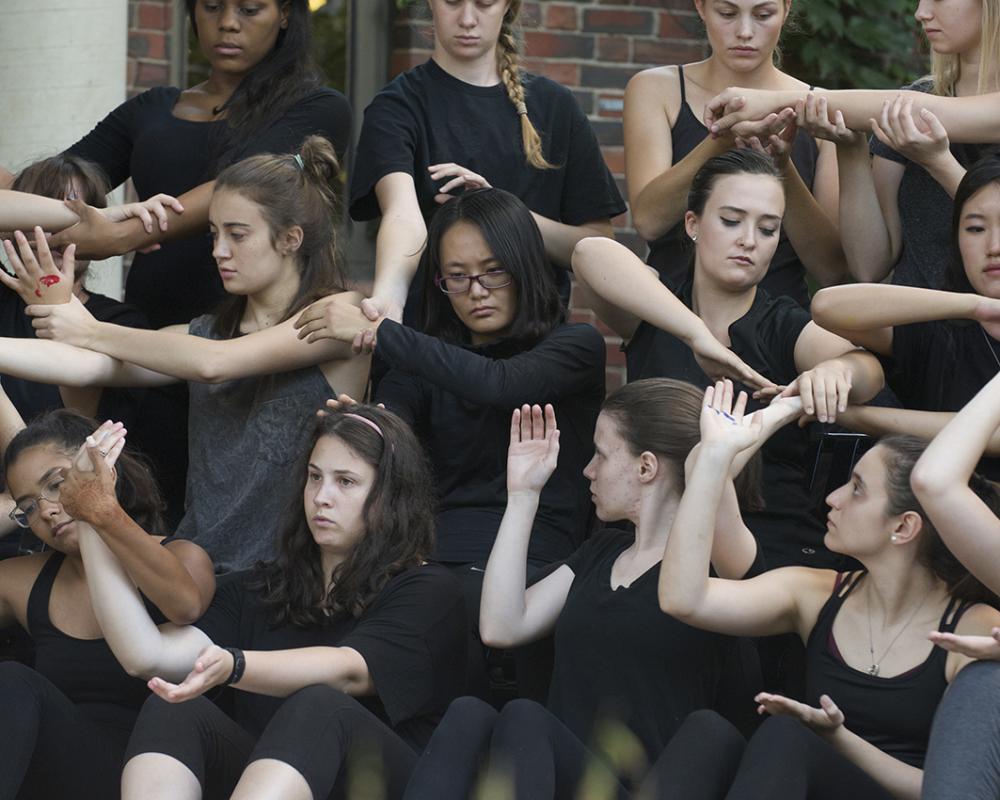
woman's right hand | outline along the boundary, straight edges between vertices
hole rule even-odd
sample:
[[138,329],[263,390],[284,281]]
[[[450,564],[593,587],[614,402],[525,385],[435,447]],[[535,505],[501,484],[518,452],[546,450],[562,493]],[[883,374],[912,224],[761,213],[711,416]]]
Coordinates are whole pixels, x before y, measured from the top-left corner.
[[75,245],[69,245],[61,255],[61,266],[56,264],[42,228],[36,226],[34,230],[36,254],[25,235],[17,230],[14,235],[17,247],[9,240],[3,240],[3,247],[15,275],[11,276],[4,270],[0,268],[0,283],[18,294],[26,305],[39,304],[65,304],[71,299],[75,277]]
[[99,210],[102,215],[111,222],[120,222],[133,217],[140,219],[147,234],[153,232],[153,219],[155,216],[160,232],[166,232],[168,228],[167,208],[178,214],[183,213],[183,205],[175,197],[165,194],[158,194],[144,201],[107,207]]
[[120,508],[115,489],[116,477],[113,468],[125,445],[126,428],[119,422],[107,421],[91,434],[77,452],[70,468],[65,471],[59,491],[60,503],[70,517],[84,521],[97,528]]
[[979,660],[1000,661],[1000,628],[993,628],[990,636],[976,635],[960,635],[948,632],[932,631],[928,637],[934,644],[949,652],[955,652]]
[[951,157],[949,140],[947,132],[936,116],[925,108],[919,117],[914,113],[912,97],[900,95],[891,103],[885,102],[878,120],[871,119],[873,133],[881,142],[912,161],[926,168],[939,160]]
[[556,467],[559,449],[559,435],[553,405],[547,404],[544,409],[539,405],[526,405],[512,413],[507,465],[507,484],[508,496],[517,493],[540,493]]
[[828,112],[828,102],[826,98],[809,93],[804,101],[800,101],[796,106],[798,126],[815,138],[828,140],[843,146],[858,145],[867,141],[866,133],[852,130],[846,126],[842,112],[837,110],[832,121]]
[[751,368],[731,350],[716,339],[707,328],[690,341],[690,345],[699,366],[711,379],[717,381],[727,378],[738,381],[756,389],[777,388],[774,383]]

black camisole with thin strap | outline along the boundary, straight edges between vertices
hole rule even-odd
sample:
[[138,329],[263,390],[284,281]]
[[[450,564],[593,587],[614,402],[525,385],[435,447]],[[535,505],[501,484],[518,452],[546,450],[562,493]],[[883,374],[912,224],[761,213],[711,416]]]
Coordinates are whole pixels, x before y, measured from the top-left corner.
[[[649,244],[650,250],[647,263],[656,269],[664,282],[674,290],[688,277],[691,260],[690,242],[684,231],[683,222],[679,222],[665,234]],[[782,229],[779,244],[766,275],[760,285],[773,297],[788,295],[804,306],[808,306],[808,293],[805,281],[805,270]],[[680,109],[671,131],[673,164],[677,163],[695,148],[709,134],[708,130],[697,118],[687,102],[683,66],[678,64],[681,98]],[[812,190],[818,155],[818,148],[813,138],[800,129],[793,143],[792,160],[805,185]]]
[[129,676],[117,661],[105,639],[82,639],[70,636],[54,627],[49,614],[50,597],[56,577],[65,559],[63,553],[53,552],[41,569],[31,589],[26,610],[27,627],[36,647],[35,669],[96,721],[123,728],[131,728],[141,706],[149,693],[144,681]]
[[[912,669],[894,677],[876,677],[847,665],[840,654],[833,636],[833,623],[845,599],[861,582],[867,573],[860,571],[840,575],[830,597],[821,610],[806,646],[806,702],[818,708],[820,695],[828,694],[844,714],[846,728],[888,754],[914,767],[922,768],[934,714],[947,686],[945,669],[948,652],[936,646],[924,661]],[[939,624],[939,630],[952,633],[965,611],[973,604],[953,598],[949,603]]]

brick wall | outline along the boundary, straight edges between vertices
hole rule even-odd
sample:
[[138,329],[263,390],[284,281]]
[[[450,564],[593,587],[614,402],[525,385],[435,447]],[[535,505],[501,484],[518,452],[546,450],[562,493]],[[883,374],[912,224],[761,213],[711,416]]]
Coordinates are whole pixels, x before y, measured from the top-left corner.
[[172,62],[174,5],[183,6],[183,0],[129,0],[129,21],[127,79],[128,96],[132,97],[148,88],[171,84],[183,65]]
[[[572,89],[596,131],[606,162],[618,181],[624,197],[624,153],[621,117],[625,84],[634,73],[647,67],[698,60],[706,55],[700,23],[689,0],[530,0],[524,3],[522,17],[525,41],[524,68],[545,75]],[[393,33],[392,76],[425,60],[430,52],[432,38],[425,6],[421,3],[397,15]],[[571,302],[573,320],[594,323],[603,333],[608,346],[608,390],[624,383],[624,354],[619,351],[620,340],[598,321],[592,311]],[[614,220],[617,239],[644,256],[645,248],[627,214]]]

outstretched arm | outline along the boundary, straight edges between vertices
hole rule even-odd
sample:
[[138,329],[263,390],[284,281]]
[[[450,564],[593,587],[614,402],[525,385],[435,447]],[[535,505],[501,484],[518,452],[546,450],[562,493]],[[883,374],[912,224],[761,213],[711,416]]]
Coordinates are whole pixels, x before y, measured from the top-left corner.
[[1000,521],[994,513],[970,487],[969,482],[976,465],[1000,426],[1000,374],[991,380],[943,429],[930,444],[913,469],[911,481],[915,493],[947,546],[967,569],[994,592],[1000,591]]
[[[875,437],[908,434],[929,441],[935,438],[956,415],[956,412],[937,412],[898,408],[863,405],[849,407],[838,416],[838,423],[849,430]],[[1000,456],[1000,428],[991,434],[984,450],[984,455],[990,457]]]
[[79,387],[101,386],[124,387],[160,386],[175,382],[175,378],[120,361],[103,354],[57,342],[34,339],[0,338],[0,374],[52,385]]
[[73,225],[79,221],[78,216],[60,200],[29,193],[0,188],[0,231],[11,231],[32,228],[37,225],[49,231],[58,231]]
[[526,590],[526,565],[531,531],[541,492],[555,468],[558,456],[558,431],[552,405],[544,407],[526,405],[513,411],[507,467],[507,506],[487,564],[483,582],[479,625],[482,641],[491,646],[508,648],[532,641],[550,632],[563,608],[574,574],[565,564]]

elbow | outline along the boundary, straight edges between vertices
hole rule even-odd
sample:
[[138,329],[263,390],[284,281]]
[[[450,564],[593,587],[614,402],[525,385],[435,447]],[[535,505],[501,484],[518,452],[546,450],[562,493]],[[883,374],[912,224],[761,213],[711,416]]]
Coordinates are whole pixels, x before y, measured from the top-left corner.
[[508,649],[516,646],[521,643],[507,626],[481,615],[479,626],[480,639],[485,646],[498,649]]
[[571,265],[572,271],[587,280],[590,265],[600,258],[601,251],[609,240],[605,237],[597,236],[588,236],[578,241],[574,248],[571,258]]
[[[813,321],[821,327],[828,329],[834,323],[830,315],[834,313],[835,307],[835,290],[830,287],[825,288],[821,288],[812,298],[809,309],[812,315]],[[830,297],[833,292],[834,297]]]
[[644,203],[636,202],[632,207],[632,220],[634,228],[644,241],[651,242],[659,237],[663,232],[662,227],[655,215],[648,213]]
[[145,659],[138,657],[120,657],[118,660],[122,667],[129,676],[138,679],[147,680],[157,675],[158,672],[157,665],[153,659]]
[[943,483],[939,475],[935,474],[935,469],[921,458],[911,471],[910,480],[911,488],[919,501],[923,504],[933,497],[941,490]]
[[685,622],[689,621],[694,615],[694,604],[679,596],[677,592],[661,589],[658,594],[659,605],[662,612],[680,621]]
[[218,384],[236,377],[227,370],[225,361],[220,354],[214,353],[210,353],[203,357],[198,359],[195,369],[194,381],[207,384]]
[[179,626],[187,626],[196,622],[203,615],[205,608],[198,597],[191,598],[182,598],[179,602],[175,600],[169,607],[161,609],[169,622],[173,623]]

